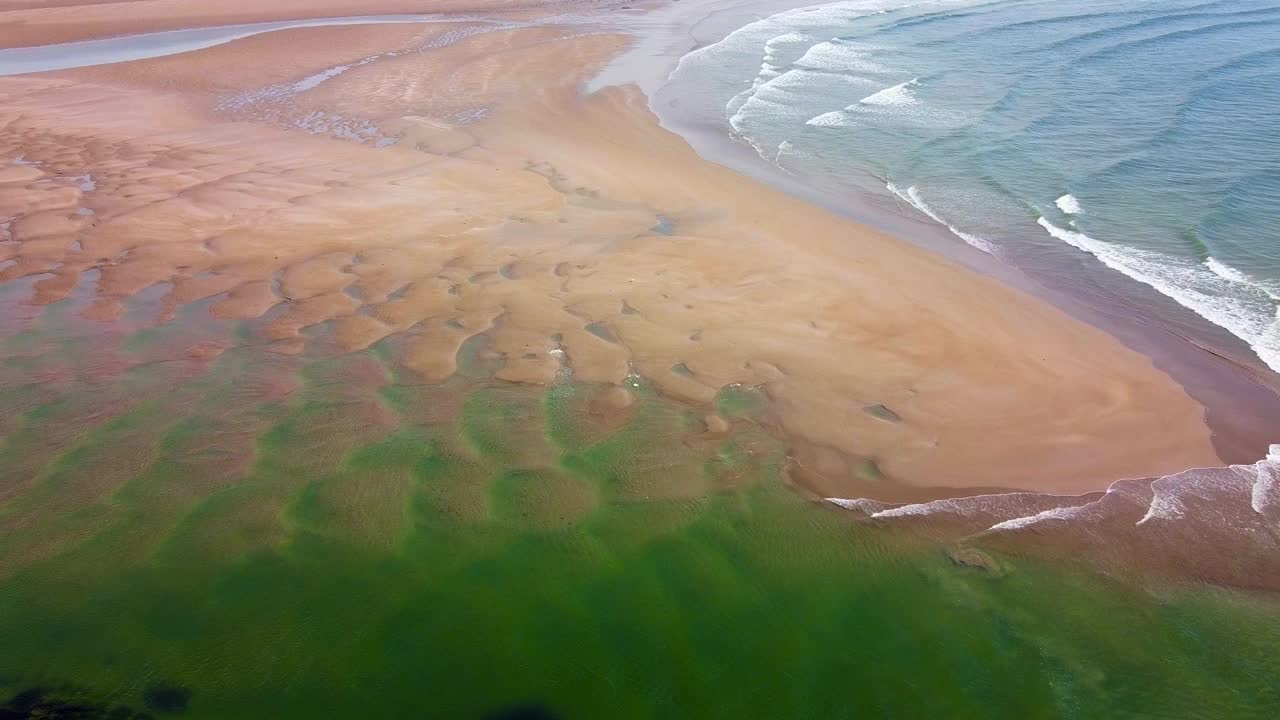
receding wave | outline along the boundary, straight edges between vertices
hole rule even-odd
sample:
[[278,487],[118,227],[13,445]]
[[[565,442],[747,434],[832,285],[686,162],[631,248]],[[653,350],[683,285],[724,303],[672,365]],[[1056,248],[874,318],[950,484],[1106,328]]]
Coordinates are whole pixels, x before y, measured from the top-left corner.
[[1149,286],[1245,341],[1268,367],[1280,373],[1280,305],[1275,294],[1236,270],[1216,260],[1199,262],[1161,252],[1125,246],[1095,239],[1081,232],[1058,227],[1041,216],[1038,222],[1050,235],[1094,256],[1108,267]]
[[922,199],[918,190],[915,186],[910,186],[904,190],[892,183],[887,183],[886,187],[891,192],[911,205],[931,219],[944,226],[951,232],[968,244],[985,253],[992,255],[998,255],[998,248],[991,241],[976,235],[959,230],[941,217]]

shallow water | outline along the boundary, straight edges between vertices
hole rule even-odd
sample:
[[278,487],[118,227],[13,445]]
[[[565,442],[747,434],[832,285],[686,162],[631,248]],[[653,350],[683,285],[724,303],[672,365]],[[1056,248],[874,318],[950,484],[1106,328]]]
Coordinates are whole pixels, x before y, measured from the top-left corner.
[[1158,292],[1246,342],[1267,366],[1280,370],[1280,238],[1274,218],[1280,213],[1280,155],[1274,139],[1280,127],[1280,7],[1273,0],[1117,2],[951,1],[852,0],[809,7],[764,17],[683,58],[666,91],[688,116],[719,117],[764,157],[834,195],[891,197],[950,228],[960,240],[1039,276],[1066,276],[1115,307],[1138,306],[1159,317],[1144,298],[1104,280],[1094,289],[1079,268],[1086,258]]
[[[569,371],[545,388],[495,381],[502,362],[482,333],[461,348],[457,375],[434,385],[404,369],[403,337],[357,353],[337,352],[328,323],[307,328],[304,354],[275,354],[266,329],[289,309],[283,304],[257,321],[212,319],[209,300],[168,309],[166,284],[131,295],[119,321],[91,322],[98,271],[89,271],[70,298],[41,308],[26,303],[41,275],[0,283],[0,717],[96,717],[287,718],[401,716],[465,718],[717,717],[1270,718],[1279,704],[1280,613],[1273,598],[1180,581],[1152,583],[1122,556],[1105,576],[1076,558],[958,546],[929,521],[904,529],[803,498],[787,484],[787,446],[769,431],[767,396],[752,387],[724,387],[710,407],[679,403],[632,377],[627,392],[575,381]],[[704,418],[713,411],[727,421],[728,432],[708,433]],[[868,405],[866,412],[893,419],[889,408]],[[589,330],[616,340],[604,325]]]
[[44,72],[125,62],[191,52],[254,36],[288,29],[380,24],[416,24],[454,22],[483,22],[474,18],[439,15],[377,15],[293,20],[173,30],[50,45],[9,48],[0,48],[0,76]]
[[[442,385],[423,385],[401,369],[394,340],[355,355],[328,353],[325,326],[309,331],[312,349],[302,356],[272,355],[260,340],[266,322],[213,321],[204,302],[181,308],[172,322],[156,322],[161,285],[132,297],[121,320],[106,325],[80,318],[94,297],[92,275],[72,298],[41,309],[24,304],[32,278],[1,285],[0,386],[4,450],[0,460],[0,686],[17,718],[77,708],[125,707],[163,717],[648,717],[1162,717],[1265,718],[1280,702],[1275,676],[1280,623],[1273,600],[1182,584],[1151,591],[1076,567],[1013,555],[950,555],[934,540],[859,522],[854,514],[801,499],[784,482],[785,447],[758,422],[768,399],[749,388],[726,388],[714,405],[732,424],[728,434],[706,434],[697,409],[661,398],[636,378],[629,406],[606,389],[565,378],[546,388],[492,381],[499,363],[480,336],[462,349],[460,374]],[[210,341],[230,348],[212,361],[190,348]]]

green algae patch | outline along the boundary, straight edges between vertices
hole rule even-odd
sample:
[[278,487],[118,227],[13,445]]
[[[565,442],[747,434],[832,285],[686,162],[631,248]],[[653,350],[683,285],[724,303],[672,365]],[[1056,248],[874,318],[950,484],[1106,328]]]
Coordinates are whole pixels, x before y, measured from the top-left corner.
[[[725,387],[711,408],[695,408],[663,398],[636,377],[622,387],[566,382],[540,388],[492,382],[478,346],[471,374],[440,384],[416,384],[394,371],[382,349],[330,358],[283,358],[236,349],[190,377],[133,372],[57,386],[6,385],[0,400],[22,405],[4,430],[6,492],[0,512],[0,697],[4,717],[218,718],[417,717],[475,718],[1040,718],[1159,717],[1266,718],[1280,704],[1277,605],[1272,599],[1181,585],[1153,590],[1057,565],[982,551],[951,551],[858,522],[854,514],[807,502],[785,484],[786,445],[766,429],[767,398],[757,388]],[[701,418],[713,411],[730,421],[725,432],[707,433]],[[15,362],[3,371],[19,377],[31,367]]]

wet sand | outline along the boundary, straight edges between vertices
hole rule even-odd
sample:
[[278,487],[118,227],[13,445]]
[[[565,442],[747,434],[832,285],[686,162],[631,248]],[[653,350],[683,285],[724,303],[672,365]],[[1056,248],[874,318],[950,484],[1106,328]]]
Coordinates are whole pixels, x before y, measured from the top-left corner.
[[[270,336],[278,353],[301,352],[310,328],[329,323],[342,347],[353,352],[390,337],[403,338],[402,366],[429,383],[449,378],[466,339],[484,331],[504,361],[500,381],[544,385],[567,371],[583,381],[621,384],[634,372],[718,425],[710,403],[723,386],[761,386],[773,402],[772,426],[789,440],[796,483],[821,496],[910,493],[912,488],[1014,488],[1073,492],[1100,489],[1116,478],[1153,476],[1218,462],[1201,407],[1147,359],[1035,298],[698,158],[683,140],[659,128],[635,88],[611,88],[583,98],[578,90],[628,39],[566,27],[483,29],[459,38],[452,25],[293,29],[162,59],[0,80],[3,109],[0,157],[23,159],[3,169],[0,214],[11,218],[2,252],[4,281],[37,274],[34,302],[59,301],[90,270],[102,272],[90,316],[109,324],[127,297],[161,282],[173,285],[162,302],[177,308],[210,297],[215,318],[271,316]],[[298,81],[375,55],[379,58],[313,84]]]

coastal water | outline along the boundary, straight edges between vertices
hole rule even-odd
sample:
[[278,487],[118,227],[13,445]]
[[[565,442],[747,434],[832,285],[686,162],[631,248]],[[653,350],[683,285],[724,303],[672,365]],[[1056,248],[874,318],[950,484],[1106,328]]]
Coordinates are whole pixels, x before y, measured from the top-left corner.
[[[1045,2],[1010,0],[991,2],[853,1],[810,6],[763,17],[682,59],[666,92],[678,97],[685,113],[719,117],[762,157],[831,194],[880,197],[945,224],[960,241],[1041,277],[1075,273],[1089,265],[1137,281],[1247,343],[1267,367],[1280,369],[1280,11],[1275,0],[1196,1],[1192,0]],[[1151,306],[1122,285],[1105,280],[1089,290],[1120,306]]]
[[[63,300],[40,306],[31,300],[48,273],[0,282],[0,718],[294,718],[391,717],[529,720],[589,718],[1273,718],[1279,702],[1277,605],[1245,556],[1270,558],[1279,496],[1274,463],[1170,477],[1117,512],[1098,508],[1126,501],[1122,491],[1064,508],[1016,497],[997,519],[1034,531],[1003,546],[966,538],[995,525],[982,508],[948,501],[863,515],[858,501],[822,504],[789,484],[788,447],[768,418],[770,399],[758,388],[725,386],[708,405],[664,397],[640,377],[629,377],[626,392],[563,375],[544,387],[498,380],[503,360],[484,331],[463,344],[454,377],[432,384],[405,367],[403,335],[354,353],[341,350],[328,321],[309,325],[301,353],[275,352],[270,329],[286,306],[253,320],[219,319],[211,298],[174,306],[168,282],[122,297],[118,320],[92,320],[104,272],[92,268]],[[846,187],[887,194],[886,182],[1002,255],[1033,244],[1078,253],[1040,229],[1039,219],[1092,236],[1110,197],[1047,180],[1044,207],[998,223],[961,222],[966,206],[944,174],[877,173],[854,141],[817,133],[810,147],[795,133],[781,154]],[[923,74],[864,88],[871,107],[920,107],[929,79]],[[775,161],[780,158],[746,123],[758,86],[727,115]],[[799,132],[841,132],[806,122],[851,101],[797,113]],[[724,432],[707,432],[708,412],[723,418]],[[1116,529],[1147,545],[1113,545]],[[1169,540],[1183,526],[1201,540]],[[885,128],[879,148],[904,135]],[[822,138],[843,154],[820,156]],[[497,264],[472,277],[504,276]]]
[[[107,326],[80,316],[93,299],[93,276],[73,298],[43,308],[24,304],[31,280],[0,284],[0,577],[0,716],[7,718],[263,718],[402,717],[548,720],[555,718],[1270,718],[1280,700],[1274,652],[1280,640],[1273,599],[1179,582],[1148,586],[1017,553],[958,555],[928,537],[860,522],[856,513],[804,499],[785,484],[785,447],[759,423],[768,400],[749,388],[725,388],[715,401],[731,430],[708,437],[692,408],[661,397],[636,377],[627,408],[606,401],[610,389],[566,379],[545,388],[498,382],[482,335],[461,350],[459,375],[444,384],[424,384],[400,366],[394,339],[359,353],[333,352],[325,326],[308,333],[314,347],[298,357],[263,350],[262,320],[232,322],[210,318],[206,301],[185,306],[171,322],[155,322],[160,287],[129,298],[123,318]],[[197,339],[230,347],[216,359],[182,351]]]

